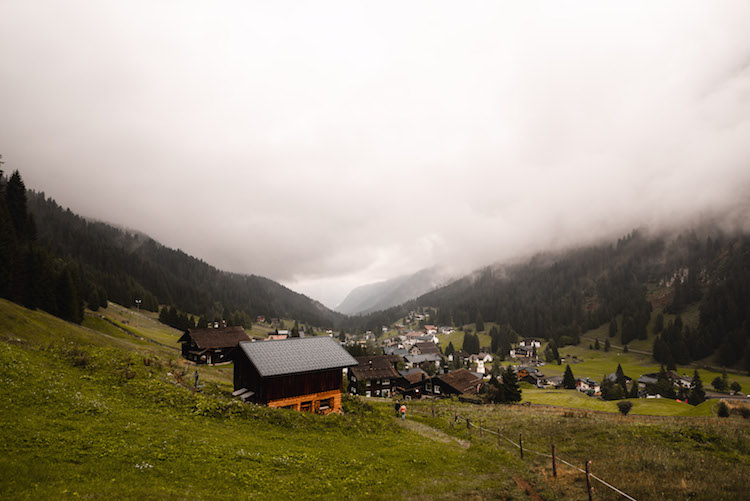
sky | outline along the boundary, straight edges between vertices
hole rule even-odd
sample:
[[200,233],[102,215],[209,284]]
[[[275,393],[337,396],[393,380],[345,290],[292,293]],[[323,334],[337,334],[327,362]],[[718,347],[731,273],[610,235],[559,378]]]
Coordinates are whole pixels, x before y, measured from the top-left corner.
[[0,149],[6,171],[19,170],[28,188],[42,191],[78,214],[145,232],[168,247],[179,248],[224,270],[266,276],[334,308],[356,286],[440,265],[459,272],[542,251],[618,237],[639,226],[657,227],[718,218],[739,224],[747,222],[750,181],[750,3],[743,1],[516,2],[186,1],[1,1],[0,6]]

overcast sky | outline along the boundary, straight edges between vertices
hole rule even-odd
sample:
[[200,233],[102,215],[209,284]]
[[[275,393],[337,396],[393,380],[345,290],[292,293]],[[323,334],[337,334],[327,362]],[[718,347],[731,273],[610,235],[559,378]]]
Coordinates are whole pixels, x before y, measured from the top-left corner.
[[750,2],[636,2],[436,2],[64,1],[1,0],[0,5],[0,150],[8,170],[20,170],[28,188],[40,189],[77,213],[144,231],[166,245],[179,248],[222,269],[268,276],[333,307],[353,287],[441,263],[462,271],[531,252],[621,235],[636,226],[683,221],[738,209],[750,194]]

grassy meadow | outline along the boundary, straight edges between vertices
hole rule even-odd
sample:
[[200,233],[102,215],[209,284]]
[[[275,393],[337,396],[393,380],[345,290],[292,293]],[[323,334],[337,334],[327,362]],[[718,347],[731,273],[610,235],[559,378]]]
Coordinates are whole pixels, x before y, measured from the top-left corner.
[[[750,470],[750,422],[734,415],[725,420],[714,416],[711,404],[696,407],[690,416],[675,410],[674,402],[639,401],[627,418],[612,411],[613,402],[601,402],[574,392],[553,392],[524,388],[525,401],[580,408],[576,410],[534,406],[477,406],[449,401],[410,403],[406,425],[393,417],[389,401],[345,399],[345,415],[319,416],[240,403],[230,398],[232,366],[198,368],[203,388],[197,394],[191,387],[196,367],[186,363],[168,341],[180,335],[145,315],[136,324],[128,319],[128,310],[113,307],[88,315],[83,327],[0,300],[0,469],[1,499],[112,499],[290,499],[527,499],[537,495],[544,499],[586,499],[583,475],[564,466],[555,480],[545,458],[531,454],[521,461],[518,450],[453,422],[455,412],[514,438],[523,433],[526,447],[545,453],[554,440],[561,457],[583,467],[585,460],[593,461],[593,473],[639,499],[738,499],[745,491]],[[641,416],[642,406],[663,406],[662,417]],[[608,489],[596,484],[595,499],[616,499]]]

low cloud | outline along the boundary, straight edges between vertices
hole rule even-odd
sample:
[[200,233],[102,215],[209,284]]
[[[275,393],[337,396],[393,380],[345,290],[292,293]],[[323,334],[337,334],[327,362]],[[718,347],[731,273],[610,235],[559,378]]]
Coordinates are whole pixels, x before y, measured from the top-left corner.
[[0,54],[3,89],[0,93],[0,148],[9,169],[19,169],[28,185],[85,215],[136,228],[221,268],[271,277],[333,306],[356,285],[415,271],[439,263],[465,271],[502,259],[617,236],[643,224],[658,227],[724,215],[742,221],[750,184],[750,31],[750,6],[732,3],[687,5],[681,2],[580,5],[555,2],[514,6],[448,3],[353,5],[347,2],[258,6],[242,2],[165,4],[105,2],[87,3],[4,2],[0,8],[0,45],[13,48]]

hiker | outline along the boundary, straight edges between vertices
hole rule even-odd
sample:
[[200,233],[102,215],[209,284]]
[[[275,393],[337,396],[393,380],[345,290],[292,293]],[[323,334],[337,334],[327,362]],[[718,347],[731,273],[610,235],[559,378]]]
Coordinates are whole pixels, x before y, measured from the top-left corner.
[[395,416],[398,417],[401,405],[398,399],[395,403],[394,406]]
[[404,403],[402,406],[401,404],[400,411],[402,420],[405,420],[406,409],[406,405]]

